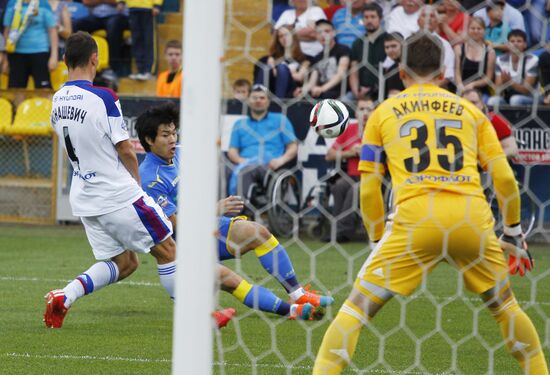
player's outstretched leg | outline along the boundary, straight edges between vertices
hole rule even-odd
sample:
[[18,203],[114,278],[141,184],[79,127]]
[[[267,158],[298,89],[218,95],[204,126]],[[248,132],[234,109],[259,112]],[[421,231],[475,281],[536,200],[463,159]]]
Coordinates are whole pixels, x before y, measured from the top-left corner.
[[151,248],[151,255],[156,258],[158,272],[161,283],[168,293],[171,299],[175,300],[175,286],[176,264],[176,243],[170,235],[165,240]]
[[289,295],[292,302],[300,304],[309,303],[317,307],[325,307],[331,305],[334,301],[333,297],[319,295],[315,292],[304,289],[297,279],[292,263],[285,248],[279,242],[270,232],[266,227],[257,223],[244,220],[236,220],[231,227],[229,235],[229,247],[238,249],[237,253],[243,254],[253,249],[263,268],[280,282]]
[[53,290],[47,293],[45,297],[46,301],[46,310],[44,316],[44,321],[47,327],[52,328],[61,328],[65,317],[72,304],[78,299],[93,292],[97,291],[108,285],[112,284],[125,278],[135,271],[138,266],[138,258],[134,252],[126,251],[108,261],[103,261],[96,263],[77,277],[62,289]]
[[241,302],[248,307],[266,312],[274,313],[278,315],[285,316],[291,319],[309,320],[313,319],[315,311],[315,307],[309,303],[301,304],[290,304],[285,302],[278,297],[270,290],[261,286],[253,285],[249,283],[233,271],[223,265],[219,265],[219,273],[221,289],[231,294]]
[[517,302],[511,290],[508,282],[504,287],[500,288],[496,287],[482,294],[482,298],[486,303],[492,315],[500,326],[502,336],[505,341],[508,350],[511,354],[518,362],[525,374],[536,375],[548,375],[548,369],[541,346],[539,338],[535,328],[527,314],[523,311]]
[[[364,294],[355,286],[350,295],[343,305],[325,333],[314,364],[313,375],[331,375],[340,374],[343,369],[350,363],[354,353],[362,327],[368,323],[389,299],[383,300],[370,293],[368,290],[362,289],[368,296]],[[387,296],[391,295],[388,291]]]

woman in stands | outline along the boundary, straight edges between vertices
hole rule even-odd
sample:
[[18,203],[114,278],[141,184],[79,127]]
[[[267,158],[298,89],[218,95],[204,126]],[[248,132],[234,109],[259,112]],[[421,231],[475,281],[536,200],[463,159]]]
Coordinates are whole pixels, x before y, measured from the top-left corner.
[[455,79],[457,87],[457,91],[461,93],[467,90],[476,89],[482,91],[484,102],[489,96],[489,89],[494,77],[496,56],[494,49],[486,43],[484,38],[485,34],[485,22],[479,17],[471,17],[468,28],[468,36],[462,45],[455,46]]
[[16,0],[15,6],[7,8],[4,17],[4,35],[6,39],[6,49],[8,53],[9,69],[9,88],[26,88],[29,76],[33,76],[35,88],[51,88],[50,76],[49,72],[56,68],[58,61],[58,37],[55,18],[48,3],[37,0]]
[[254,82],[265,85],[279,98],[290,98],[294,96],[296,89],[302,85],[306,74],[310,65],[309,61],[301,50],[299,40],[292,26],[286,25],[276,30],[273,35],[268,56],[263,57],[256,63],[254,74]]

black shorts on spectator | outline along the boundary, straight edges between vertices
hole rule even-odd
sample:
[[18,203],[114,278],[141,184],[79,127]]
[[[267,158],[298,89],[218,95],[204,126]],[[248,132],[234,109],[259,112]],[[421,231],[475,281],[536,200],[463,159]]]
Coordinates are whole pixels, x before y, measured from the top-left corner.
[[8,54],[8,58],[10,69],[8,88],[26,88],[28,83],[28,79],[32,76],[35,88],[52,88],[50,80],[50,74],[48,67],[49,53],[38,53],[30,54],[15,53],[11,54]]

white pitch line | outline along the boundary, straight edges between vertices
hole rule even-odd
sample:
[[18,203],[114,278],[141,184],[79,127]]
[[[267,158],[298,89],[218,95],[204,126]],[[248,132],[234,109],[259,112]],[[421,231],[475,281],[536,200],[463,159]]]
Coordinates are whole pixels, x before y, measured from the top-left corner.
[[[254,368],[270,368],[300,370],[306,370],[310,371],[314,368],[311,366],[307,366],[299,365],[290,366],[282,364],[269,364],[265,363],[253,365],[249,364],[238,363],[224,362],[215,362],[214,365],[217,366],[231,367]],[[349,369],[347,370],[355,373],[372,374],[403,374],[403,371],[394,371],[378,369],[374,369],[366,371],[359,369]],[[426,373],[418,372],[407,372],[407,374],[414,375],[423,375]],[[434,375],[440,375],[439,373]]]
[[5,353],[5,356],[15,358],[29,358],[42,359],[65,360],[91,360],[111,362],[114,361],[132,362],[149,363],[168,363],[172,360],[163,358],[158,359],[148,358],[133,358],[114,356],[101,356],[79,355],[62,354],[58,355],[44,355],[25,353],[17,353],[13,352],[11,353]]
[[[79,355],[64,354],[52,355],[45,355],[26,353],[20,353],[12,352],[10,353],[4,353],[4,356],[19,359],[26,359],[30,358],[35,359],[66,360],[86,361],[91,360],[95,361],[112,362],[153,363],[172,363],[171,359],[163,358],[144,358],[140,357],[136,358],[113,356],[101,356]],[[264,363],[258,364],[225,362],[214,362],[213,366],[219,366],[239,368],[274,368],[281,369],[304,370],[311,371],[314,367],[299,365],[290,366],[282,364],[272,363]],[[379,374],[397,374],[402,372],[396,371],[391,371],[379,369],[375,369],[367,371],[353,369],[352,371],[356,373]],[[420,372],[408,372],[408,374],[417,375],[425,374]]]
[[[59,283],[67,283],[73,280],[61,279],[50,279],[31,277],[22,277],[4,276],[0,276],[0,281],[27,282],[38,282],[42,283],[46,282]],[[139,281],[122,281],[114,285],[127,285],[136,286],[155,287],[159,287],[162,285],[159,283]],[[525,305],[529,305],[550,306],[550,301],[542,301],[534,302],[526,300],[519,300],[518,303]],[[466,300],[472,302],[480,302],[480,298],[470,297],[460,297],[455,300]],[[441,296],[433,296],[433,298],[437,300],[446,301],[455,299],[455,297]],[[424,296],[419,297],[411,297],[411,299],[432,299]]]
[[[50,279],[31,277],[18,277],[4,276],[0,276],[0,281],[4,281],[27,282],[39,282],[66,283],[72,281],[67,279]],[[139,281],[122,281],[116,284],[125,285],[137,286],[156,287],[160,287],[161,285],[160,283],[156,283]]]

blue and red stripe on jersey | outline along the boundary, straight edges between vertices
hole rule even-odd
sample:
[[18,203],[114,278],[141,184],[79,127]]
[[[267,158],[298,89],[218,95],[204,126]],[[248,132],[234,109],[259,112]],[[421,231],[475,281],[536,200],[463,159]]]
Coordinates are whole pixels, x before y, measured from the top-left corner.
[[170,233],[170,229],[166,225],[155,209],[147,205],[142,197],[134,202],[133,205],[141,220],[143,224],[151,236],[155,244],[159,243],[167,237]]
[[370,144],[363,144],[361,148],[361,152],[360,161],[367,161],[379,163],[385,163],[386,159],[386,155],[383,147]]

